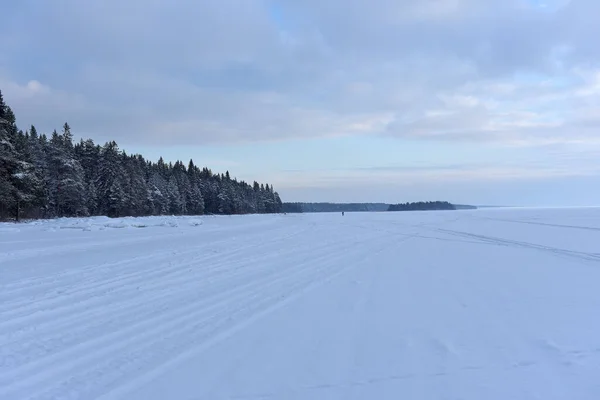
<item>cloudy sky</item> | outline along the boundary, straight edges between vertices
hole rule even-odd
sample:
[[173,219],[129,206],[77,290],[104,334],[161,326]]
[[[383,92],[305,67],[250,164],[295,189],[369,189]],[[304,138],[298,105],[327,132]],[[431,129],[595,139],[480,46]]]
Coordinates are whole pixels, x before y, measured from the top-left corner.
[[92,1],[70,0],[21,0],[4,3],[0,37],[0,89],[16,114],[20,128],[35,124],[39,131],[50,132],[68,121],[77,137],[91,137],[98,142],[115,139],[127,152],[139,152],[151,159],[190,160],[243,179],[273,183],[285,201],[384,201],[444,200],[474,204],[529,205],[600,205],[600,23],[600,0],[114,0]]

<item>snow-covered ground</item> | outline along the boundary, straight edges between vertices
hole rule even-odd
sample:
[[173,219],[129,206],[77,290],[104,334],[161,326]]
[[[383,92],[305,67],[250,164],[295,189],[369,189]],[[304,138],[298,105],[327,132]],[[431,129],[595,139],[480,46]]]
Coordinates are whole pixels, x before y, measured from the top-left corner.
[[188,218],[184,217],[71,219],[0,225],[0,399],[116,399],[139,400],[170,399],[369,399],[445,399],[486,400],[531,399],[600,399],[600,209],[498,209],[452,212],[319,214]]

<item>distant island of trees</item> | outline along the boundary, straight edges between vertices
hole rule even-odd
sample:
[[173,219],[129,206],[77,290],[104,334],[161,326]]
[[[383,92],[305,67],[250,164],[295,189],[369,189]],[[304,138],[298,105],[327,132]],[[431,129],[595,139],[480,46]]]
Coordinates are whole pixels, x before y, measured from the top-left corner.
[[478,207],[466,205],[457,205],[442,201],[432,201],[428,202],[419,202],[395,204],[377,203],[331,203],[325,202],[317,203],[291,202],[283,203],[282,211],[290,213],[309,213],[332,212],[372,212],[395,211],[439,210],[451,210],[474,209]]
[[415,211],[438,210],[456,210],[457,208],[452,204],[448,202],[442,201],[431,201],[425,202],[402,203],[389,206],[388,211]]
[[115,141],[108,142],[102,146],[96,144],[90,139],[74,144],[70,126],[65,122],[61,134],[55,130],[50,136],[38,133],[34,125],[24,132],[17,128],[15,115],[9,106],[5,104],[0,90],[0,219],[71,217],[105,215],[110,217],[129,216],[269,213],[278,213],[282,211],[282,201],[272,185],[255,182],[249,184],[231,177],[228,171],[224,174],[213,173],[209,168],[199,168],[191,159],[186,167],[181,161],[167,163],[161,158],[156,162],[147,161],[140,155],[130,155],[119,149]]
[[363,212],[386,211],[390,205],[382,203],[336,203],[322,202],[318,203],[302,202],[296,202],[292,203],[283,203],[282,212],[297,213],[308,213],[331,212]]

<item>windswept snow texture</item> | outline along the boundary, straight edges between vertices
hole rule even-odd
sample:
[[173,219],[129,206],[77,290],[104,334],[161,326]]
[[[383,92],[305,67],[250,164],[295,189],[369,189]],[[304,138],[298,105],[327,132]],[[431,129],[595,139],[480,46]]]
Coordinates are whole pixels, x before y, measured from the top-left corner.
[[116,399],[139,400],[170,399],[346,399],[466,399],[470,400],[543,399],[600,399],[600,209],[506,209],[466,211],[253,216],[187,218],[183,217],[67,219],[20,224],[0,224],[0,399]]

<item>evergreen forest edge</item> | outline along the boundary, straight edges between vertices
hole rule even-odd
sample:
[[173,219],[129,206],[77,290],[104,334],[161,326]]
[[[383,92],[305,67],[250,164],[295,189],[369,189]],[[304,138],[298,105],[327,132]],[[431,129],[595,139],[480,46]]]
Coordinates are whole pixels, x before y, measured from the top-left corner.
[[448,210],[477,208],[472,206],[460,206],[440,201],[392,204],[376,203],[283,203],[272,185],[255,182],[249,184],[231,177],[228,170],[225,174],[214,173],[207,167],[199,168],[191,159],[187,165],[180,161],[165,163],[162,157],[156,162],[147,161],[141,154],[128,154],[120,149],[115,141],[107,142],[102,146],[89,139],[74,144],[70,126],[66,122],[59,134],[55,129],[50,136],[38,133],[34,125],[24,132],[18,129],[13,111],[4,101],[0,90],[0,219],[28,219],[96,216],[103,215],[111,217],[165,215],[241,214],[322,212]]

